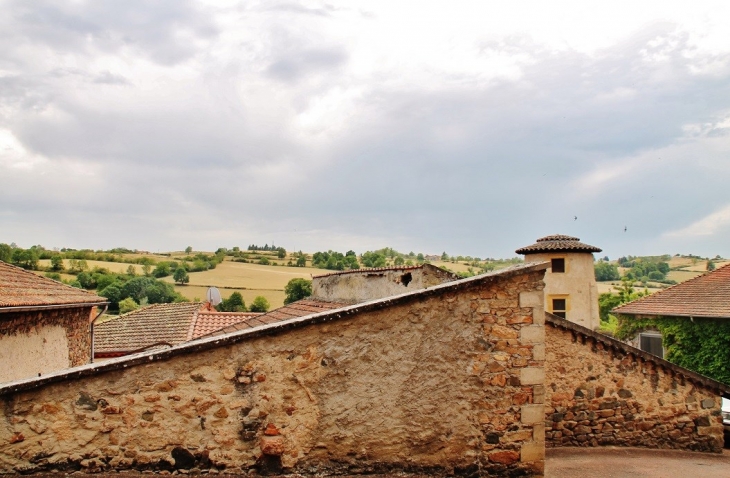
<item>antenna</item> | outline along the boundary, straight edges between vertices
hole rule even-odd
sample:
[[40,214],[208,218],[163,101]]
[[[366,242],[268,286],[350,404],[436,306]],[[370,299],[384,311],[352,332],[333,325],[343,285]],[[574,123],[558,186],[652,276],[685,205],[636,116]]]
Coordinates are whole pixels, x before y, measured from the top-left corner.
[[222,302],[221,295],[219,291],[216,287],[210,287],[207,291],[206,296],[207,300],[211,305],[216,306]]

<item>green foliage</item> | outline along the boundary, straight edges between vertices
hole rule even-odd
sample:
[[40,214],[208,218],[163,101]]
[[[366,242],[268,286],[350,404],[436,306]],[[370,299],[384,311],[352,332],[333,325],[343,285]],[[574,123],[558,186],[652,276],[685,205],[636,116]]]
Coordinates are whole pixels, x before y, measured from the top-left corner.
[[120,314],[125,314],[133,311],[139,308],[139,306],[131,297],[127,297],[129,298],[124,299],[119,302],[119,310]]
[[147,298],[150,304],[159,303],[171,303],[178,299],[179,294],[175,292],[171,284],[157,280],[151,277],[136,277],[127,281],[121,288],[123,298],[131,297],[140,304],[143,298]]
[[45,277],[49,278],[58,282],[62,282],[62,280],[60,274],[56,272],[47,272],[46,274],[45,272]]
[[126,274],[132,277],[136,276],[136,268],[132,265],[131,264],[127,267]]
[[233,292],[229,298],[223,300],[216,308],[219,312],[242,312],[246,311],[246,306],[241,294],[237,292]]
[[182,267],[178,267],[175,271],[173,275],[173,278],[176,283],[182,284],[186,284],[190,281],[189,276],[186,270]]
[[620,295],[614,294],[610,292],[606,292],[599,295],[599,314],[601,323],[608,322],[610,317],[609,313],[613,309],[618,306],[622,304]]
[[339,252],[330,250],[325,252],[317,252],[312,255],[312,266],[332,270],[358,269],[359,265],[357,258],[353,251],[348,251],[348,254],[344,255]]
[[716,269],[716,266],[713,260],[708,260],[706,266],[706,270],[708,271],[712,271]]
[[418,263],[422,263],[425,261],[425,257],[423,253],[418,253],[416,257],[416,259]]
[[88,266],[86,260],[82,259],[69,259],[69,268],[68,272],[72,274],[77,274],[84,271],[88,270]]
[[656,329],[662,334],[664,347],[667,353],[665,358],[671,362],[724,383],[730,385],[730,323],[726,321],[696,318],[692,321],[688,318],[670,317],[664,317],[653,319],[638,319],[634,317],[619,316],[615,337],[624,340],[632,338],[645,329]]
[[[648,280],[664,281],[670,269],[669,264],[662,260],[656,260],[653,258],[634,258],[628,259],[623,257],[618,260],[620,266],[630,268],[624,273],[625,277],[631,280],[640,280],[645,283]],[[657,274],[650,274],[655,271]]]
[[108,299],[112,306],[112,307],[123,299],[122,291],[120,287],[117,283],[112,283],[107,286],[97,294]]
[[441,260],[444,261],[448,261],[449,259],[449,255],[444,251],[441,256]]
[[192,246],[187,246],[184,251],[185,251],[186,254],[190,254],[193,250]]
[[10,263],[12,259],[12,253],[13,251],[10,245],[4,243],[0,243],[0,261],[8,263]]
[[595,272],[595,277],[596,281],[602,281],[619,280],[620,277],[617,265],[602,261],[600,261],[595,264],[594,268]]
[[61,271],[65,269],[63,258],[60,254],[56,254],[51,257],[51,270],[56,271]]
[[268,301],[265,297],[261,296],[256,296],[252,302],[249,310],[252,312],[259,312],[266,313],[270,307],[270,305]]
[[394,265],[398,266],[402,266],[405,262],[404,258],[400,256],[397,256],[394,261]]
[[168,262],[159,262],[152,273],[153,276],[157,278],[168,277],[171,273],[171,264]]
[[294,278],[288,282],[284,289],[286,296],[284,302],[285,305],[291,303],[309,296],[312,294],[312,281],[301,278]]
[[371,268],[385,267],[387,263],[385,255],[377,251],[368,251],[362,254],[361,259],[363,266]]
[[286,250],[283,248],[278,248],[277,253],[277,257],[280,259],[284,259],[286,256]]
[[607,321],[600,321],[599,331],[607,335],[615,336],[618,325],[618,320],[614,315],[609,315]]
[[37,270],[38,268],[39,255],[36,249],[32,248],[28,249],[22,249],[18,248],[13,250],[11,259],[12,263],[16,265],[25,269],[32,270]]

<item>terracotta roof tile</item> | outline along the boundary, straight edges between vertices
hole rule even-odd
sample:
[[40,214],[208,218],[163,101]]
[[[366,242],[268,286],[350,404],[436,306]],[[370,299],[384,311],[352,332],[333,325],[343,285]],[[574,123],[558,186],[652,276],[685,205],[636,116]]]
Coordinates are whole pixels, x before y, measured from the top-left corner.
[[529,254],[545,252],[585,252],[590,253],[603,251],[600,248],[579,242],[579,238],[571,236],[563,235],[549,235],[539,239],[536,243],[516,250],[516,254]]
[[35,274],[18,267],[0,261],[0,308],[46,306],[61,305],[65,306],[78,304],[83,305],[95,305],[107,303],[107,299],[81,289],[75,288]]
[[141,350],[158,343],[175,345],[207,335],[218,330],[263,315],[259,313],[242,312],[223,313],[205,310],[203,303],[175,303],[171,304],[154,304],[137,310],[95,326],[94,350],[97,355],[125,353]]
[[349,304],[310,299],[303,299],[284,306],[241,323],[233,326],[226,327],[208,335],[211,336],[222,335],[240,330],[247,327],[251,328],[259,326],[283,321],[298,317],[302,317],[317,313],[341,308],[352,304]]
[[256,317],[262,315],[261,313],[251,312],[221,312],[199,311],[192,325],[191,331],[188,335],[188,340],[192,340],[204,336],[221,329]]
[[713,271],[613,309],[616,313],[633,315],[652,316],[701,317],[712,318],[725,318],[730,319],[730,263]]

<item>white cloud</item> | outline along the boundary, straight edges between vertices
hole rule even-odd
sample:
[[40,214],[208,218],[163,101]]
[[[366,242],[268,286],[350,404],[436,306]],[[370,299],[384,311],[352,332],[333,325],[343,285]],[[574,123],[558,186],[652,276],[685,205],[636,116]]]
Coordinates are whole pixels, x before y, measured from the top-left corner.
[[710,236],[715,234],[722,229],[730,224],[730,203],[728,205],[683,228],[665,233],[666,237],[679,237]]

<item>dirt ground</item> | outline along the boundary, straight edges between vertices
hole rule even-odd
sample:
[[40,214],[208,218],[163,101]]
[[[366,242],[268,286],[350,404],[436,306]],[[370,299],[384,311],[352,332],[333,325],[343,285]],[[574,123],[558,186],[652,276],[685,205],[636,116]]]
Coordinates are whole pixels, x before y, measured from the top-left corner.
[[725,449],[722,454],[714,454],[665,450],[658,450],[608,447],[604,448],[569,448],[547,449],[545,477],[550,478],[639,478],[730,478],[730,450]]

